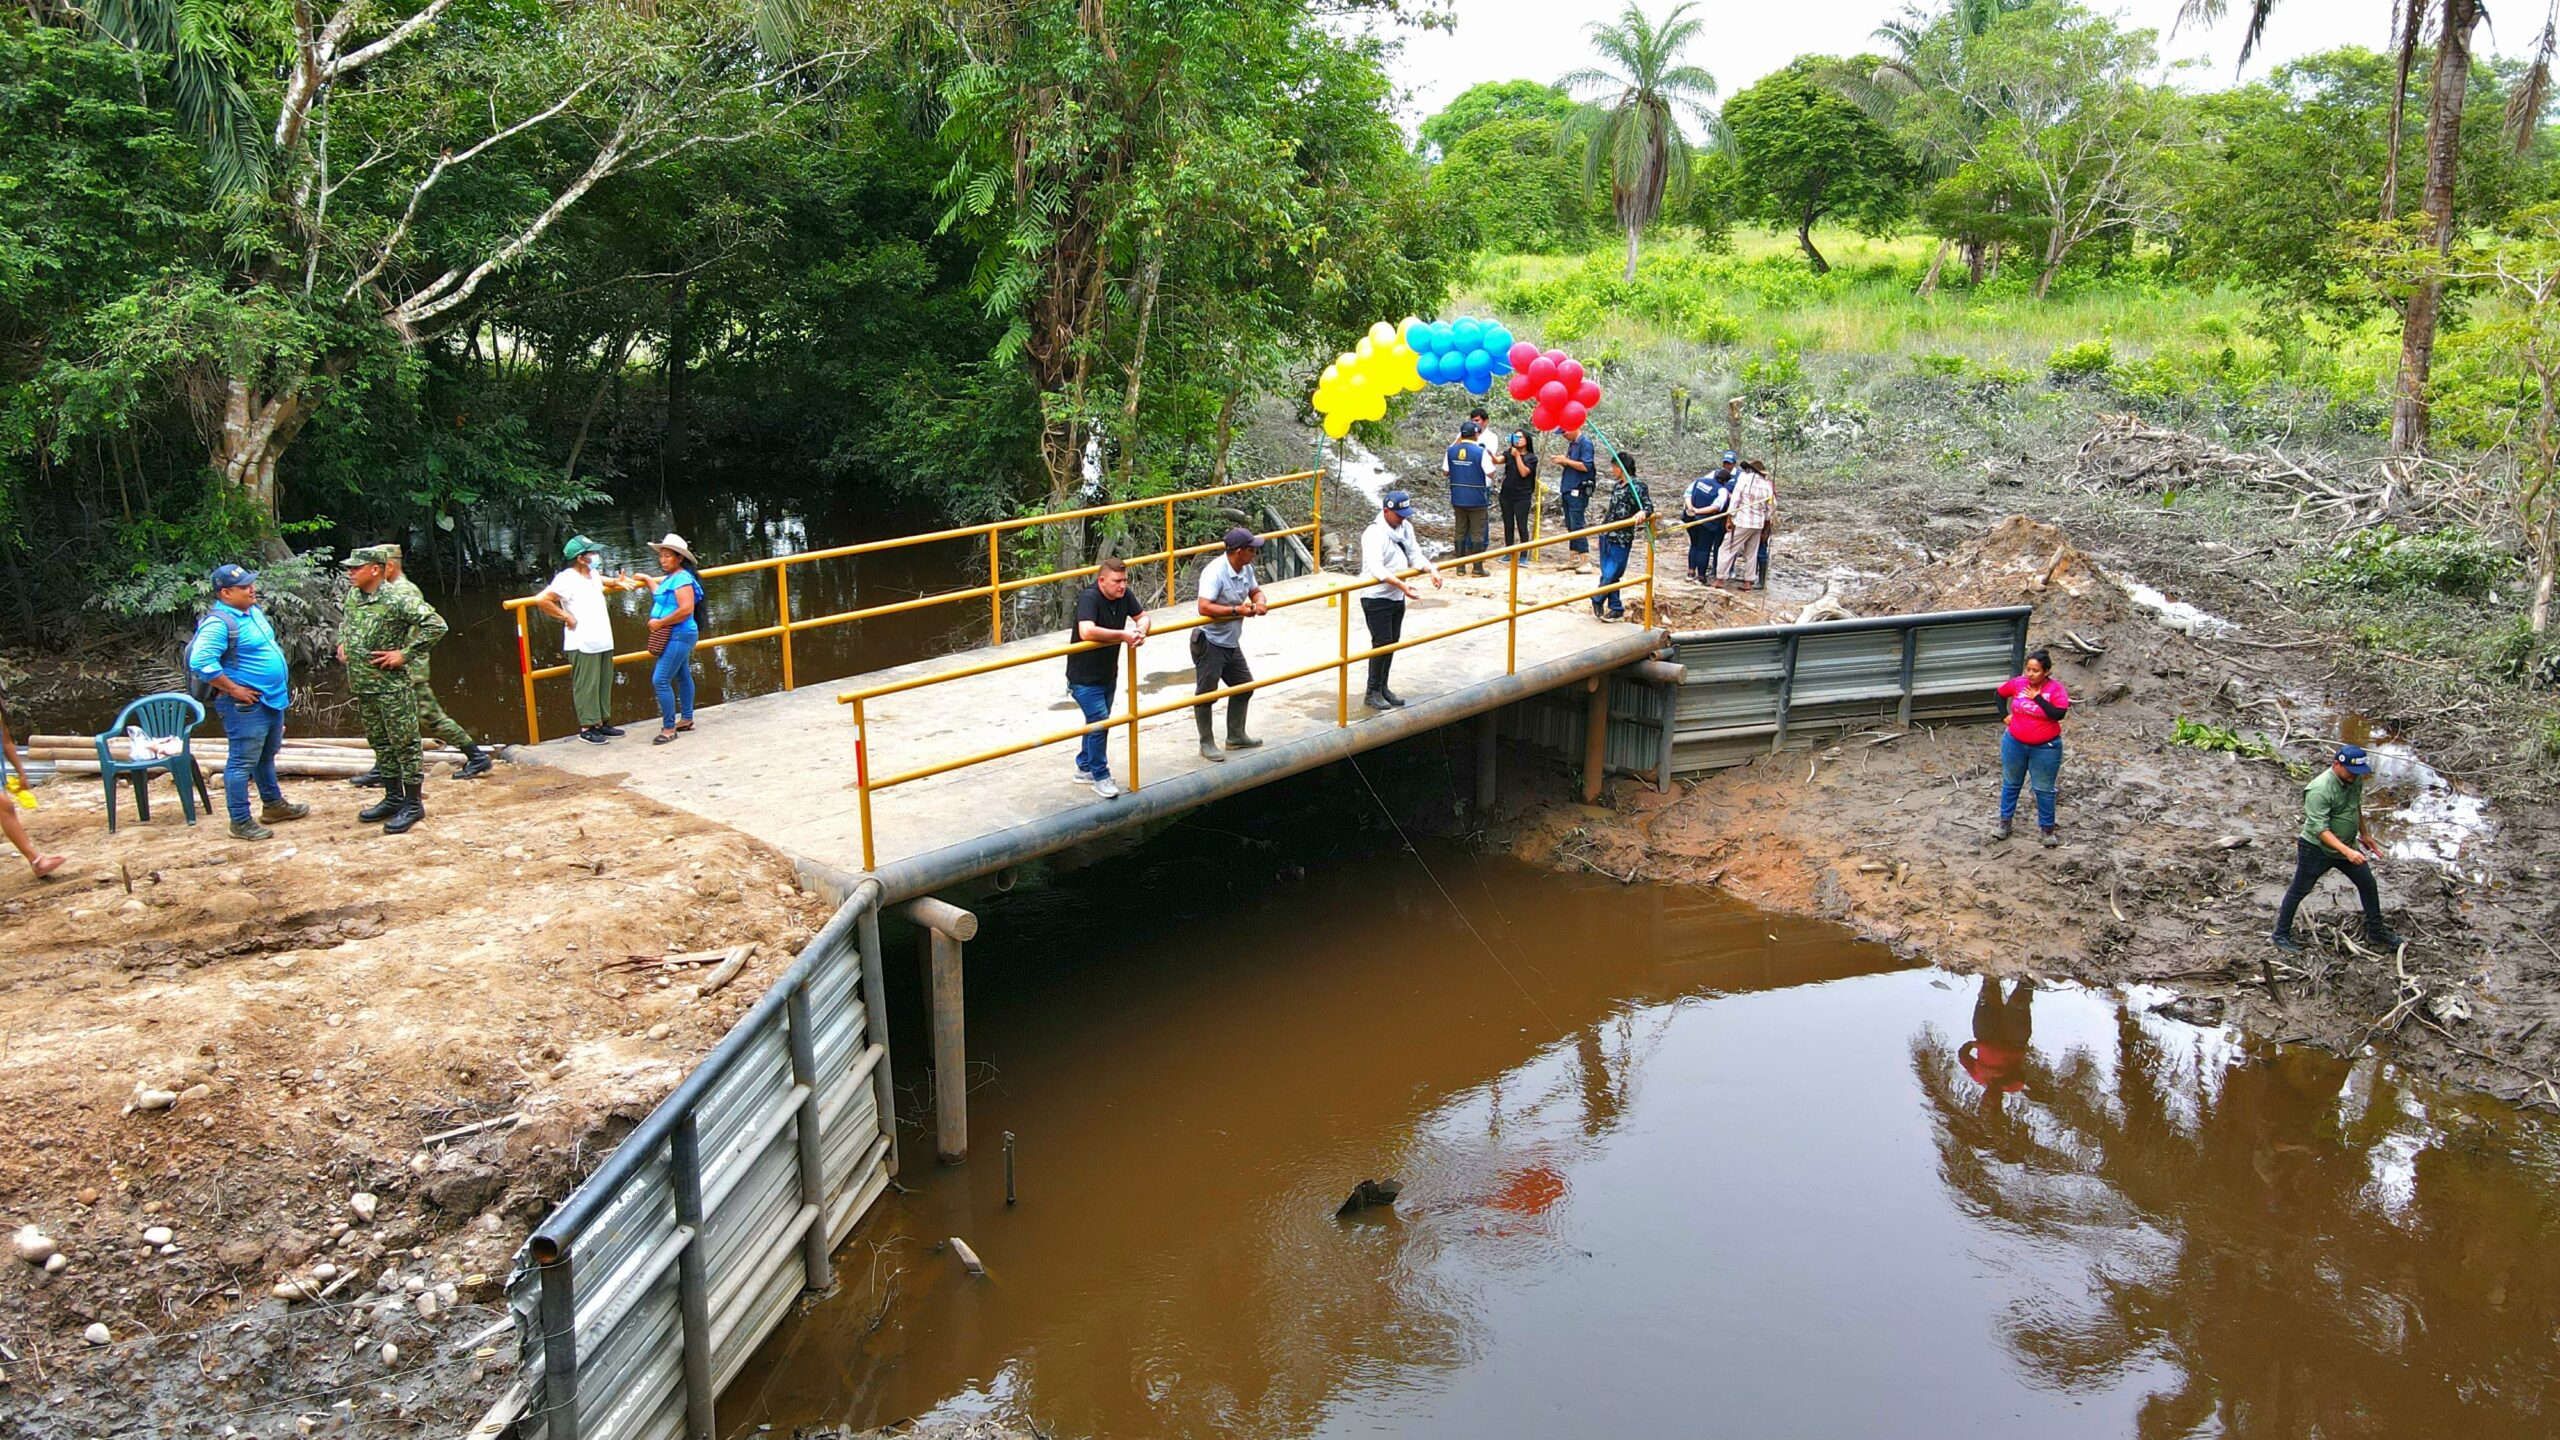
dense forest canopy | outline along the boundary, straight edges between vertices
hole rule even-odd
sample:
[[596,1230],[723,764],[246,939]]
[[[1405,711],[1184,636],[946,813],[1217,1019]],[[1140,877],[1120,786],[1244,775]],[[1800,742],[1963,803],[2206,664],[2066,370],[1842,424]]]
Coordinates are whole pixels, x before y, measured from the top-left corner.
[[[1259,404],[1303,392],[1319,359],[1376,320],[1436,310],[1482,255],[1617,252],[1629,286],[1651,241],[1713,254],[1745,226],[1787,234],[1817,274],[1824,231],[1925,236],[1935,254],[1909,290],[2065,293],[2097,276],[2248,290],[2274,336],[2392,327],[2401,360],[2361,401],[2405,450],[2438,442],[2514,456],[2521,476],[2554,446],[2530,352],[2550,315],[2535,281],[2560,180],[2543,127],[2549,54],[2524,64],[2475,57],[2472,0],[2421,0],[2407,25],[2232,86],[2164,61],[2160,36],[2060,0],[1944,0],[1882,15],[1871,44],[1718,90],[1690,7],[1629,8],[1591,24],[1597,68],[1475,85],[1406,135],[1387,63],[1404,27],[1449,20],[1430,0],[1237,0],[1206,6],[1055,0],[977,6],[706,0],[575,10],[504,0],[353,0],[308,7],[153,0],[32,0],[0,32],[0,577],[13,596],[0,624],[32,643],[196,605],[211,561],[397,533],[456,576],[502,531],[552,535],[594,499],[785,475],[954,519],[1072,504],[1094,454],[1115,496],[1221,479]],[[1699,304],[1688,324],[1702,344],[1752,347]],[[2548,484],[2516,515],[2548,554]]]

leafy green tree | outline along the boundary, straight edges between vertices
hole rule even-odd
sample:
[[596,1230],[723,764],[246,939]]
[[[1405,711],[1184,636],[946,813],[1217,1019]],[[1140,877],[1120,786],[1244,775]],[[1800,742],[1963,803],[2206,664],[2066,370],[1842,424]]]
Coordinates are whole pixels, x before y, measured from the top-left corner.
[[1675,6],[1657,24],[1631,2],[1616,22],[1590,25],[1591,40],[1607,65],[1573,71],[1556,82],[1561,91],[1604,97],[1581,105],[1566,122],[1562,143],[1582,156],[1586,192],[1596,189],[1601,174],[1609,176],[1612,210],[1625,235],[1625,281],[1634,281],[1641,231],[1660,215],[1667,191],[1684,191],[1692,175],[1693,149],[1679,122],[1683,114],[1693,117],[1712,135],[1720,123],[1706,105],[1716,94],[1716,82],[1704,69],[1680,61],[1681,52],[1704,32],[1693,1]]
[[1803,57],[1732,97],[1722,114],[1738,163],[1737,196],[1743,217],[1779,228],[1792,228],[1815,274],[1831,268],[1812,240],[1812,227],[1830,217],[1846,218],[1872,233],[1889,226],[1908,209],[1910,161],[1894,140],[1869,114],[1837,93],[1822,78],[1840,63],[1823,57]]
[[1592,241],[1595,222],[1607,223],[1609,213],[1591,204],[1574,166],[1559,154],[1560,123],[1548,117],[1500,119],[1465,132],[1430,173],[1431,191],[1470,222],[1480,244],[1500,250],[1537,253],[1585,249]]
[[1463,139],[1485,126],[1504,122],[1543,121],[1559,126],[1578,106],[1571,96],[1559,88],[1524,79],[1480,82],[1462,93],[1445,108],[1420,122],[1419,136],[1437,159],[1448,160]]
[[[1990,246],[2010,241],[2016,224],[2006,204],[2014,191],[1969,165],[1980,136],[1996,116],[1980,106],[1965,106],[1951,115],[1938,115],[1932,96],[1959,89],[1969,43],[2002,17],[2028,6],[2034,0],[1946,0],[1933,12],[1911,2],[1872,34],[1887,50],[1871,64],[1853,63],[1834,68],[1826,77],[1836,90],[1897,134],[1913,152],[1916,179],[1931,188],[1918,209],[1942,240],[1919,290],[1924,295],[1935,291],[1951,248],[1960,244],[1972,283],[1981,283]],[[1942,127],[1947,120],[1958,122],[1951,131]]]

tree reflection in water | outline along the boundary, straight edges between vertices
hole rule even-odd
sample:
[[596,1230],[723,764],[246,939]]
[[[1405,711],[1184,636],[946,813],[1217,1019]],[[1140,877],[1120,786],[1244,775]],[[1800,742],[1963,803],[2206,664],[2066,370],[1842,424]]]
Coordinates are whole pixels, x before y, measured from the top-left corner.
[[1942,1181],[1965,1211],[2048,1255],[2061,1245],[2085,1266],[2085,1291],[2042,1296],[2010,1311],[2006,1344],[2031,1375],[2064,1390],[2096,1390],[2169,1369],[2178,1377],[2142,1407],[2139,1436],[2546,1437],[2560,1432],[2553,1363],[2560,1332],[2560,1150],[2546,1128],[2488,1104],[2412,1092],[2386,1066],[2150,1019],[2087,993],[2047,993],[2045,1004],[2113,1004],[2111,1052],[2036,1053],[2017,1095],[1976,1079],[1964,1058],[1998,1037],[1960,1048],[1926,1027],[1911,1042],[1912,1065],[1932,1113]]

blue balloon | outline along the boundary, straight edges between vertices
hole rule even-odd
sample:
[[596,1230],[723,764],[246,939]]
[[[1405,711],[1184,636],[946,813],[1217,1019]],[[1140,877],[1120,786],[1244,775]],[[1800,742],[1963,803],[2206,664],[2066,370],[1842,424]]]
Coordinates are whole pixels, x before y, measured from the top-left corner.
[[1455,348],[1453,325],[1447,321],[1438,321],[1433,324],[1434,349],[1445,352]]
[[1507,354],[1515,338],[1506,328],[1496,324],[1488,324],[1480,339],[1481,347],[1502,360],[1507,368]]
[[1452,323],[1453,336],[1460,342],[1462,348],[1471,349],[1476,347],[1484,327],[1483,322],[1474,317],[1460,317]]
[[1427,383],[1437,383],[1438,377],[1439,355],[1434,351],[1417,347],[1416,369],[1421,379]]
[[1465,379],[1464,386],[1472,394],[1480,398],[1488,394],[1490,387],[1490,375],[1470,372]]
[[1491,371],[1491,357],[1484,348],[1470,348],[1464,356],[1464,368],[1469,374],[1482,373],[1489,375]]
[[1507,354],[1502,351],[1490,351],[1491,360],[1490,373],[1495,376],[1509,375],[1513,368],[1510,363]]
[[1422,355],[1419,367],[1422,378],[1431,383],[1444,383],[1456,377],[1451,362],[1452,357],[1443,352],[1435,351]]

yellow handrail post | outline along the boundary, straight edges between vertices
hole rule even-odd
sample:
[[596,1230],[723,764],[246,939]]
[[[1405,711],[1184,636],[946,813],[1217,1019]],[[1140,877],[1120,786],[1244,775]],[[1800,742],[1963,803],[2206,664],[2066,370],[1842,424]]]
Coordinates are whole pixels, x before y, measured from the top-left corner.
[[1520,555],[1515,553],[1510,558],[1506,629],[1506,675],[1516,674],[1518,603],[1519,599]]
[[1653,521],[1649,519],[1644,522],[1646,528],[1647,558],[1643,612],[1643,624],[1646,629],[1653,629],[1655,610],[1656,551]]
[[1129,776],[1128,789],[1133,792],[1140,787],[1139,746],[1139,713],[1140,709],[1139,670],[1135,647],[1131,647],[1126,657],[1128,677],[1129,710],[1128,763]]
[[867,730],[862,700],[856,699],[851,703],[856,732],[855,753],[857,775],[856,780],[864,868],[868,871],[876,868],[871,797],[867,759]]
[[1350,594],[1334,597],[1343,603],[1338,604],[1339,661],[1337,669],[1337,728],[1348,727],[1348,669]]
[[1179,601],[1176,574],[1176,553],[1178,546],[1175,528],[1175,505],[1170,498],[1163,505],[1163,518],[1165,541],[1165,605],[1169,609]]
[[[1312,533],[1310,537],[1311,574],[1323,574],[1326,559],[1322,508],[1323,472],[1320,466],[1312,483]],[[1330,607],[1339,604],[1339,597],[1328,597],[1327,603]]]
[[988,535],[988,572],[989,576],[991,621],[990,644],[1001,644],[1003,639],[1002,613],[1003,595],[1001,584],[999,549],[1000,532],[990,531]]
[[788,581],[789,565],[775,566],[782,666],[782,685],[787,692],[795,687],[794,661],[790,594]]
[[516,614],[518,632],[521,680],[527,720],[527,740],[529,744],[539,742],[535,687],[530,659],[529,624],[526,609],[518,606]]

